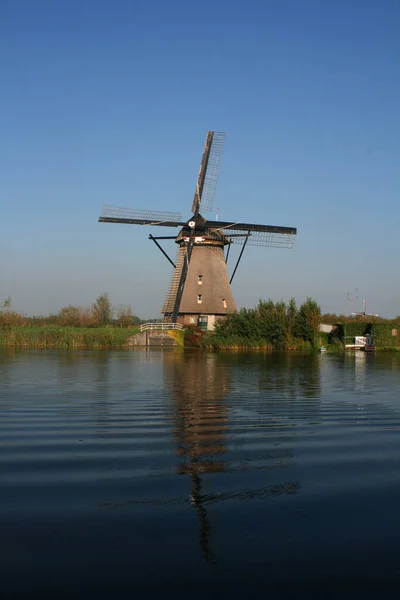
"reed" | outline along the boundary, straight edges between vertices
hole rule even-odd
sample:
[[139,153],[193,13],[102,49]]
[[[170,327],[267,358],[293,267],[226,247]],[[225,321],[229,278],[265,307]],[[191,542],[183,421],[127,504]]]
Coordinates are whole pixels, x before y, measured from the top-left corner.
[[93,348],[97,349],[123,347],[127,345],[127,338],[138,332],[138,329],[118,328],[86,328],[64,327],[20,327],[17,326],[0,329],[0,346],[7,347],[36,348],[58,348],[62,349],[75,348]]
[[269,352],[279,350],[284,351],[288,350],[305,351],[313,351],[315,348],[311,342],[298,338],[289,338],[285,344],[281,344],[277,347],[264,339],[251,339],[235,335],[225,336],[224,337],[210,334],[203,341],[202,346],[208,349],[217,350],[225,350],[242,351],[253,350]]

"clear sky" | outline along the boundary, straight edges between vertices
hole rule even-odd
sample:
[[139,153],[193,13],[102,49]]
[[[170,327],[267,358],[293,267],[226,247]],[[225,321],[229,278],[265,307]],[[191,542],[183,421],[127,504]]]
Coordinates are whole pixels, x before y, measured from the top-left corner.
[[247,248],[232,287],[238,306],[252,306],[260,299],[316,298],[324,311],[340,312],[360,309],[364,297],[370,310],[389,317],[400,314],[399,239],[400,139],[400,0],[210,0],[147,0],[2,0],[0,22],[0,179],[0,300],[10,295],[15,309],[32,314],[47,314],[71,303],[86,306],[106,290],[115,304],[130,304],[142,318],[158,316],[173,269],[148,238],[148,234],[168,235],[171,230],[97,223],[103,204],[184,212],[189,217],[206,130],[228,132],[216,202],[222,220],[237,220],[298,227],[294,250]]

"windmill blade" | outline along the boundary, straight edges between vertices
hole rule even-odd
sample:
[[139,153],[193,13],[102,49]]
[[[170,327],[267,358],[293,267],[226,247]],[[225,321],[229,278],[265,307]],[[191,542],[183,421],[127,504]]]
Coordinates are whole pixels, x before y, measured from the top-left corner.
[[297,228],[291,227],[276,226],[257,224],[253,224],[238,222],[215,221],[207,220],[206,224],[208,228],[213,229],[223,229],[239,231],[264,232],[297,235]]
[[174,227],[180,227],[186,225],[182,220],[183,218],[181,213],[175,213],[164,211],[155,211],[116,207],[108,205],[104,205],[102,215],[99,217],[98,222],[135,224],[144,225],[154,225]]
[[224,132],[219,132],[209,131],[207,135],[198,177],[192,208],[193,214],[198,214],[199,211],[206,212],[211,210],[213,206],[221,164],[226,135]]
[[222,232],[231,244],[242,244],[247,237],[247,245],[284,248],[292,248],[297,231],[297,228],[253,224],[212,221],[206,221],[211,235],[220,236]]
[[204,212],[210,211],[213,207],[215,197],[216,189],[220,171],[226,135],[224,132],[213,132],[213,136],[212,141],[204,183],[204,185],[201,197],[200,210]]
[[242,244],[246,237],[248,238],[247,244],[253,246],[258,246],[282,248],[292,248],[294,243],[294,234],[285,234],[269,232],[262,232],[256,231],[245,233],[241,232],[240,236],[238,230],[234,231],[230,230],[223,230],[227,238],[234,244]]

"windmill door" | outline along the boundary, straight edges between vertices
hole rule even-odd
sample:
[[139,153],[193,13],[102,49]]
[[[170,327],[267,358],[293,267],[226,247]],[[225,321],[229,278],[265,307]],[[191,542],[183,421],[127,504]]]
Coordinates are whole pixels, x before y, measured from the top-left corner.
[[202,328],[203,329],[207,329],[208,327],[208,316],[199,316],[198,319],[198,327]]

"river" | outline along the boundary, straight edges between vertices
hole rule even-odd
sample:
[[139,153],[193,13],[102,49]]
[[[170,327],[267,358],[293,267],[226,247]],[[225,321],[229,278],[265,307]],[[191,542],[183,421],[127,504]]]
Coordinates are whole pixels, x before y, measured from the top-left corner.
[[332,598],[392,592],[400,581],[399,547],[400,543],[400,356],[393,354],[304,355],[296,353],[266,354],[206,353],[195,350],[153,348],[128,351],[91,351],[9,350],[0,352],[0,521],[1,531],[0,598],[63,597],[142,597],[146,594],[191,598],[249,596],[255,593],[271,598],[300,596]]

